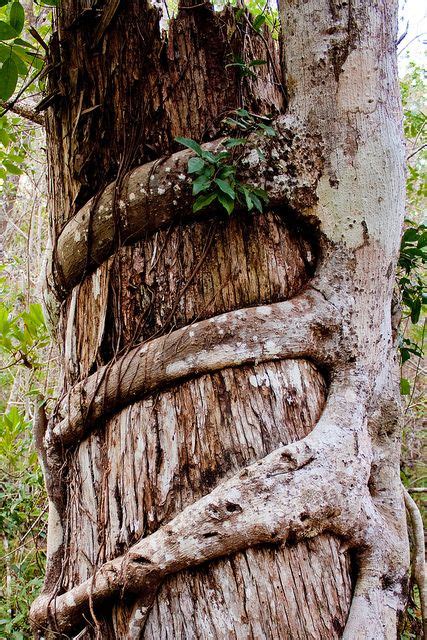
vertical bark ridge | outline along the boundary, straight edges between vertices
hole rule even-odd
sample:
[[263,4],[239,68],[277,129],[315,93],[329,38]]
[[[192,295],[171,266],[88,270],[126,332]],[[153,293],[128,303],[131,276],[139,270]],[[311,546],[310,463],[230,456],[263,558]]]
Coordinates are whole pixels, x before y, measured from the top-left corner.
[[[322,378],[311,364],[300,361],[287,361],[230,370],[192,380],[152,398],[136,403],[118,414],[80,446],[74,462],[80,481],[80,494],[73,497],[68,505],[78,531],[91,531],[97,487],[104,487],[103,518],[109,522],[104,546],[101,551],[90,535],[71,540],[67,589],[89,576],[94,571],[86,559],[99,556],[99,562],[120,554],[140,537],[154,531],[218,483],[248,463],[262,457],[284,443],[302,438],[319,418],[325,397],[325,386]],[[252,549],[169,578],[161,589],[148,620],[144,638],[156,638],[339,638],[345,621],[351,595],[348,559],[334,540],[323,536],[309,542],[288,547]],[[118,601],[112,624],[100,614],[103,637],[123,637],[126,624],[122,602]],[[92,458],[103,438],[105,448],[110,454],[107,460]],[[267,603],[274,608],[274,617],[270,616]],[[86,571],[75,570],[86,562]]]
[[[316,249],[301,229],[288,223],[289,212],[268,212],[262,215],[238,214],[229,219],[220,218],[187,224],[180,224],[150,235],[143,241],[121,248],[115,260],[110,259],[74,289],[64,308],[62,331],[67,352],[67,381],[72,385],[90,374],[95,367],[106,363],[112,358],[121,333],[120,349],[157,335],[237,308],[280,301],[293,297],[304,286],[314,269]],[[96,325],[85,322],[89,317]]]

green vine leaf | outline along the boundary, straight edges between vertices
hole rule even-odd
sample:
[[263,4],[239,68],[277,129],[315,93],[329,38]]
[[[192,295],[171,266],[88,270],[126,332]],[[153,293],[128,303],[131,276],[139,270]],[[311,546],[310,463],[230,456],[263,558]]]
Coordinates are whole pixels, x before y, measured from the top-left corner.
[[19,35],[12,26],[8,23],[2,20],[0,20],[0,40],[10,40],[15,38]]
[[20,34],[23,28],[25,20],[25,14],[24,9],[20,3],[15,0],[12,4],[10,11],[10,24],[12,28],[16,31],[18,36]]
[[16,87],[17,82],[18,78],[18,71],[17,66],[15,62],[12,57],[9,57],[3,64],[0,70],[0,97],[5,101],[9,99],[12,95]]
[[219,187],[222,192],[226,195],[232,200],[234,200],[236,195],[234,190],[228,182],[222,179],[218,178],[217,177],[214,181]]
[[196,212],[202,209],[207,207],[210,204],[217,198],[217,194],[213,192],[213,194],[206,195],[202,195],[197,198],[193,205],[193,211]]
[[184,146],[194,151],[197,155],[201,156],[203,155],[203,151],[200,145],[195,141],[194,140],[182,137],[177,137],[176,136],[175,141]]
[[194,158],[190,158],[189,162],[188,163],[188,173],[196,173],[201,171],[205,166],[205,161],[201,158],[198,157]]

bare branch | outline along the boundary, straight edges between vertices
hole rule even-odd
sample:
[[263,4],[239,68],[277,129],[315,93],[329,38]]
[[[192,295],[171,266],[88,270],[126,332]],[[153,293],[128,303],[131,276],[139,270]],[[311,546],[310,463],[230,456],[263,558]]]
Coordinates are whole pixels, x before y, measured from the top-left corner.
[[30,107],[24,105],[20,105],[10,102],[0,101],[0,105],[5,111],[11,111],[16,114],[27,120],[39,125],[44,126],[45,124],[44,116],[38,113]]

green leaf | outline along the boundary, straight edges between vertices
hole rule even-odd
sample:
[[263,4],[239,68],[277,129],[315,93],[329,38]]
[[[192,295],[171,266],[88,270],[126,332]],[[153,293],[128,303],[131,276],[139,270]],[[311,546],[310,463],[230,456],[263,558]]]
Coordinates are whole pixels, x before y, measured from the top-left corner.
[[401,378],[400,383],[400,391],[402,395],[410,395],[411,390],[409,381],[407,379],[403,378]]
[[206,160],[214,164],[217,164],[218,158],[212,153],[206,150],[202,150],[201,148],[201,157]]
[[249,67],[258,66],[267,64],[267,62],[266,60],[258,59],[254,59],[256,60],[251,60],[248,64]]
[[248,211],[252,210],[254,205],[252,200],[251,197],[250,191],[245,187],[241,187],[240,190],[243,193]]
[[15,31],[20,34],[23,28],[25,20],[25,14],[24,9],[20,3],[15,0],[12,4],[10,11],[10,24]]
[[402,244],[404,244],[408,242],[412,242],[417,240],[418,236],[418,232],[417,229],[413,228],[408,228],[404,233],[402,237]]
[[209,165],[205,165],[204,169],[201,172],[200,176],[203,176],[207,181],[211,179],[215,173],[215,167],[210,164]]
[[14,60],[11,57],[5,61],[0,69],[0,98],[4,100],[8,100],[14,92],[17,83],[18,77],[18,71],[17,66]]
[[224,165],[220,170],[218,174],[217,175],[218,178],[222,179],[226,179],[230,177],[231,175],[234,178],[236,170],[234,166],[228,165]]
[[238,128],[242,130],[246,130],[248,128],[244,122],[242,121],[238,121],[232,118],[228,117],[223,120],[223,122],[227,124],[233,128]]
[[213,194],[202,195],[197,198],[193,205],[193,212],[196,212],[204,208],[205,208],[214,201],[217,197],[217,193],[213,193]]
[[189,159],[188,164],[188,173],[194,173],[199,172],[204,168],[205,164],[204,160],[202,158],[198,157],[193,157]]
[[202,154],[202,149],[200,145],[195,141],[191,139],[182,137],[177,137],[176,136],[175,141],[184,146],[194,151],[197,155],[201,156]]
[[244,144],[248,141],[244,138],[229,138],[224,142],[224,146],[228,148],[233,148],[240,145]]
[[417,298],[413,301],[411,309],[411,322],[415,325],[418,321],[420,316],[421,310],[421,299]]
[[221,204],[226,210],[229,215],[233,212],[234,208],[234,200],[224,193],[220,191],[217,195],[218,199]]
[[0,129],[0,143],[5,147],[7,147],[10,141],[10,138],[7,132],[2,129]]
[[16,49],[21,49],[14,46],[11,50],[11,46],[0,42],[0,62],[5,62],[8,58],[12,57],[17,67],[19,75],[24,76],[26,75],[28,70],[26,65],[16,54]]
[[251,194],[251,199],[255,206],[257,210],[261,213],[263,212],[263,207],[262,202],[258,196],[252,191]]
[[253,24],[253,26],[256,31],[259,31],[261,27],[262,27],[266,20],[266,19],[265,15],[261,14],[260,14],[254,19]]
[[0,40],[10,40],[18,36],[19,35],[11,25],[2,20],[0,20]]
[[211,185],[210,181],[206,179],[204,175],[200,175],[197,179],[193,181],[193,186],[192,191],[193,195],[198,195],[200,192],[205,191],[209,189]]
[[[21,175],[22,171],[19,167],[12,163],[6,160],[4,160],[3,164],[5,168],[6,168],[8,172],[14,175]],[[0,84],[1,82],[1,75],[0,77]]]
[[273,127],[272,127],[261,122],[259,122],[258,125],[258,127],[265,131],[265,132],[268,136],[272,137],[276,136],[276,132]]
[[262,200],[266,203],[268,203],[269,198],[268,193],[264,190],[260,188],[252,188],[252,192],[256,195]]
[[26,48],[29,48],[35,51],[37,51],[37,47],[36,47],[32,44],[26,41],[21,38],[17,38],[14,40],[14,44],[20,45]]
[[222,192],[226,194],[232,200],[236,199],[235,198],[235,192],[230,183],[226,181],[219,178],[216,178],[214,181],[218,186]]

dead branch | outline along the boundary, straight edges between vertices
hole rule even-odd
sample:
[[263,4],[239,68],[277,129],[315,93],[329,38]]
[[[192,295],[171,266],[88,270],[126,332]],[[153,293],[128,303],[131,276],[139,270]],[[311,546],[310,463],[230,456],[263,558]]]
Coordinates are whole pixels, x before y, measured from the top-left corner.
[[44,126],[45,124],[44,116],[40,114],[35,111],[31,107],[24,105],[20,105],[10,102],[0,101],[0,105],[5,111],[10,111],[29,121],[39,125]]

